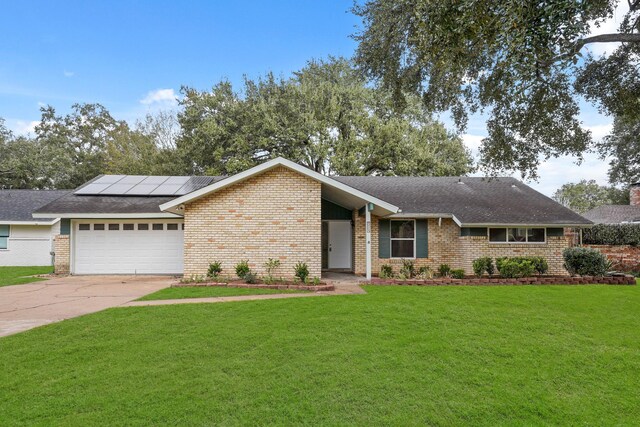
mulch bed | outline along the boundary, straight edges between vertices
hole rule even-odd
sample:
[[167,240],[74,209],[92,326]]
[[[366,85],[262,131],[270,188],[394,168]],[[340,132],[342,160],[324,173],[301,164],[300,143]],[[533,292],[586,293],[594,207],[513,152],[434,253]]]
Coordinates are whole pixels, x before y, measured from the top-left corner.
[[546,276],[511,279],[495,277],[489,278],[468,277],[463,279],[439,278],[420,280],[413,279],[409,280],[404,280],[373,278],[364,284],[381,285],[409,285],[428,286],[451,285],[458,285],[462,286],[469,285],[535,285],[552,284],[567,285],[590,284],[627,285],[636,285],[635,277],[631,275],[618,275],[616,276],[583,276],[579,277],[561,276]]
[[238,281],[234,281],[230,282],[210,282],[188,283],[178,283],[171,286],[174,287],[221,287],[240,288],[263,289],[286,290],[286,289],[297,290],[302,290],[318,292],[323,291],[331,291],[335,290],[334,285],[322,283],[318,285],[302,285],[291,282],[280,282],[276,284],[249,284]]

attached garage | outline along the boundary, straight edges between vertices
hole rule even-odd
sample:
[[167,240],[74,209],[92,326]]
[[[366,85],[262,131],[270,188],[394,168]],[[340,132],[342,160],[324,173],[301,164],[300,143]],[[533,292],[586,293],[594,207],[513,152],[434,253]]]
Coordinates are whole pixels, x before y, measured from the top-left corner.
[[154,220],[113,220],[73,221],[73,246],[72,273],[77,274],[183,274],[183,244],[184,226],[182,220],[172,220],[156,219]]

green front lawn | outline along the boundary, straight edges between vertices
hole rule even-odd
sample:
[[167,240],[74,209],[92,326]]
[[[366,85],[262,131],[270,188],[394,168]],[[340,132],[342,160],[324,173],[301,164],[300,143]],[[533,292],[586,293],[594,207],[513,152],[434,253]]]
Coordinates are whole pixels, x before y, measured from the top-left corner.
[[368,295],[361,295],[111,309],[0,339],[0,420],[23,425],[214,425],[306,424],[311,425],[635,425],[640,418],[640,330],[637,326],[640,309],[640,288],[635,286],[397,287],[367,286]]
[[151,294],[139,298],[138,301],[155,300],[180,299],[191,298],[219,297],[253,295],[273,294],[294,293],[301,293],[306,291],[295,290],[291,289],[280,290],[268,289],[262,289],[223,287],[199,286],[190,286],[186,287],[174,287],[166,288]]
[[25,277],[36,275],[53,273],[53,266],[28,266],[26,267],[0,267],[0,287],[5,286],[23,284],[46,280],[45,278]]

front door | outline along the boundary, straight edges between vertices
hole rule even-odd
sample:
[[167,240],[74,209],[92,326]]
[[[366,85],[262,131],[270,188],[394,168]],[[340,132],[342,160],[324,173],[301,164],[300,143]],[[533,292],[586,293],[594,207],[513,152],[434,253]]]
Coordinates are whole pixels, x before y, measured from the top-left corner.
[[328,224],[328,269],[352,269],[352,232],[351,221],[329,221]]

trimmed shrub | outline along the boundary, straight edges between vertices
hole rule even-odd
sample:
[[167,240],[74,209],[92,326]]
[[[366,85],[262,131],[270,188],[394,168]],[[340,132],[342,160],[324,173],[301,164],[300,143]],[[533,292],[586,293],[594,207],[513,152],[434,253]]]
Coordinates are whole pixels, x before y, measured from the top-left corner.
[[248,260],[243,260],[236,264],[235,269],[236,274],[239,278],[244,279],[246,275],[250,273],[250,269],[249,267]]
[[[524,276],[504,276],[502,272],[502,267],[506,262],[515,261],[516,263],[529,262],[533,267],[533,271],[526,276],[530,276],[535,273],[539,275],[547,274],[549,268],[547,260],[545,258],[537,256],[532,256],[530,257],[502,257],[496,258],[496,266],[502,277],[507,277],[511,278],[516,277],[526,277]],[[509,272],[506,274],[512,274],[514,266],[508,266]],[[525,267],[525,272],[529,271],[527,267]]]
[[432,279],[434,275],[434,273],[430,267],[426,266],[421,266],[418,270],[418,272],[416,276],[417,277],[424,280],[425,279]]
[[393,274],[393,269],[391,265],[387,264],[383,264],[380,268],[379,278],[392,278],[394,273]]
[[492,275],[494,272],[494,268],[493,261],[491,257],[483,257],[473,260],[473,269],[476,276],[481,277],[485,272],[489,275]]
[[413,278],[415,276],[415,272],[414,261],[409,259],[404,259],[403,258],[402,263],[403,264],[400,270],[400,274],[405,277],[409,279]]
[[502,258],[500,264],[499,271],[501,277],[506,278],[519,278],[531,276],[534,274],[535,269],[534,265],[530,260],[518,258]]
[[306,283],[307,279],[309,275],[308,265],[306,263],[302,262],[298,262],[294,267],[295,277],[299,279],[302,283]]
[[610,268],[610,264],[604,255],[596,249],[580,247],[571,247],[573,248],[568,248],[563,251],[564,265],[565,269],[572,275],[604,276]]
[[538,275],[543,275],[547,273],[549,268],[548,263],[546,259],[538,256],[539,257],[525,257],[533,263],[535,271]]
[[583,244],[609,245],[627,245],[636,246],[640,245],[640,224],[599,224],[587,229],[583,229]]
[[463,279],[465,275],[465,273],[464,269],[452,269],[450,272],[451,277],[455,279]]
[[208,278],[216,278],[222,271],[222,266],[221,268],[222,263],[219,261],[215,261],[211,263],[210,263],[208,268],[207,275]]
[[259,282],[259,280],[258,276],[254,273],[249,271],[243,278],[246,283],[251,284],[255,284]]
[[446,277],[450,275],[451,271],[451,267],[447,264],[441,264],[438,268],[438,272],[441,277]]

